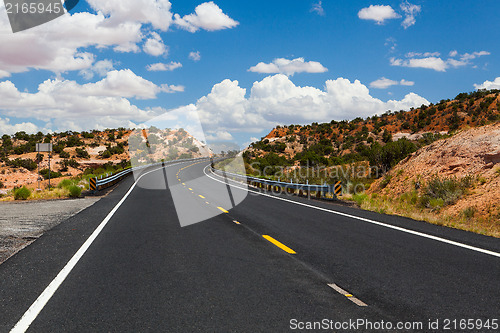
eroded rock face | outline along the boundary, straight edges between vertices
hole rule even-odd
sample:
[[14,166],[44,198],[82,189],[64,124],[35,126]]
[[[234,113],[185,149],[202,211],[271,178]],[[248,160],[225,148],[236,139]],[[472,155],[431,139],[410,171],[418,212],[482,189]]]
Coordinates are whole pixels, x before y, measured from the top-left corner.
[[440,140],[422,148],[400,163],[390,172],[391,180],[387,186],[382,191],[380,187],[381,179],[373,183],[369,191],[370,193],[381,192],[391,196],[398,196],[415,188],[415,181],[424,184],[436,175],[440,177],[454,177],[461,178],[470,175],[481,179],[467,196],[459,200],[456,204],[445,209],[445,212],[452,214],[468,207],[475,207],[479,213],[488,216],[496,214],[500,209],[500,159],[500,123],[465,130],[450,138]]

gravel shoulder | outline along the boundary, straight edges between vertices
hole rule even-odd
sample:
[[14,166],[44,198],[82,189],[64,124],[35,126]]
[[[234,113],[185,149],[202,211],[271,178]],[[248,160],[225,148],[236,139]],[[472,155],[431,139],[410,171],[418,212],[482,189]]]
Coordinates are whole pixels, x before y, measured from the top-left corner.
[[98,201],[101,197],[87,197],[80,199],[40,201],[20,202],[4,202],[0,203],[0,264],[38,238],[46,231],[50,229]]

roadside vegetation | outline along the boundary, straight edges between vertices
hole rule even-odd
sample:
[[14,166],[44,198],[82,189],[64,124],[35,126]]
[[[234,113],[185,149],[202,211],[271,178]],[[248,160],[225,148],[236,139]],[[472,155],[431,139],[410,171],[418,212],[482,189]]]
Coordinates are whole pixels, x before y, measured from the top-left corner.
[[491,236],[500,237],[500,211],[492,214],[488,217],[476,216],[476,208],[472,206],[467,207],[460,210],[458,215],[441,214],[443,209],[454,204],[460,199],[468,195],[472,189],[481,184],[482,180],[480,177],[467,176],[459,179],[454,177],[446,178],[435,176],[420,189],[412,190],[396,197],[374,193],[368,194],[364,193],[354,194],[346,194],[341,198],[356,202],[360,208],[384,214],[397,215],[408,217],[413,219],[426,221],[430,223],[451,227]]
[[[36,189],[36,184],[31,188],[25,186],[13,189],[3,194],[0,194],[0,201],[23,200],[37,200],[52,199],[73,198],[77,198],[81,196],[83,192],[89,189],[89,179],[96,177],[105,177],[116,173],[130,167],[130,163],[127,161],[123,161],[117,165],[110,162],[94,168],[87,168],[81,175],[74,177],[66,178],[59,180],[60,175],[55,174],[51,171],[52,185],[50,189],[46,185],[40,190]],[[43,173],[45,179],[48,179],[48,174]]]

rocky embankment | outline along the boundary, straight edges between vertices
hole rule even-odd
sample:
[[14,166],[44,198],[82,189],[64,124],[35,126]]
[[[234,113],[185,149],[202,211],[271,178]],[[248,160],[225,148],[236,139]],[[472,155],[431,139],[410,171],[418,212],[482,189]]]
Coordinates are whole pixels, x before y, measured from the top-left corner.
[[464,130],[450,138],[439,140],[420,149],[399,163],[387,176],[376,181],[370,188],[371,194],[376,192],[395,198],[399,197],[404,194],[416,190],[421,193],[427,184],[433,177],[461,179],[465,177],[470,177],[474,178],[474,183],[468,192],[453,204],[443,207],[440,213],[452,216],[457,216],[466,209],[474,209],[474,218],[500,224],[500,123]]

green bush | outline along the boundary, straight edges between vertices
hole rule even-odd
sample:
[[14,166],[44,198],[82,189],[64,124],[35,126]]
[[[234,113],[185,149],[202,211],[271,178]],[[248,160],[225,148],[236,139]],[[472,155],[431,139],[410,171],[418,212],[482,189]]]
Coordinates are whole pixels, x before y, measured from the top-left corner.
[[8,166],[17,167],[22,167],[30,171],[32,171],[36,169],[37,167],[37,163],[34,161],[30,159],[25,159],[17,158],[14,160],[10,161],[6,161],[6,163]]
[[70,197],[75,198],[79,197],[81,194],[81,188],[75,185],[71,185],[68,189],[69,189],[69,193]]
[[428,196],[429,200],[432,199],[442,199],[444,205],[448,205],[453,204],[468,191],[466,190],[471,187],[473,183],[473,178],[469,176],[465,177],[461,179],[453,178],[446,178],[442,179],[436,176],[430,180],[427,186],[424,190],[424,196]]
[[31,195],[31,191],[27,188],[24,185],[23,187],[15,189],[14,190],[14,199],[17,200],[27,200]]
[[387,186],[390,182],[392,178],[392,175],[386,175],[380,184],[380,188],[382,189],[386,187],[387,187]]
[[106,159],[111,157],[112,155],[112,153],[108,150],[106,150],[100,154],[102,158],[105,158]]
[[414,191],[403,193],[400,197],[400,201],[402,202],[406,202],[413,205],[418,204],[416,203],[420,200],[419,199],[417,191],[413,190]]
[[[51,169],[50,174],[50,178],[52,179],[61,177],[63,175],[59,172],[53,171]],[[45,179],[48,179],[49,177],[49,169],[44,169],[40,171],[40,175]]]
[[91,157],[85,148],[76,148],[76,155],[78,158],[87,159]]
[[60,154],[59,152],[59,157],[65,159],[70,157],[70,156],[69,152],[63,151],[62,150]]
[[352,197],[352,198],[359,206],[368,198],[367,194],[363,193],[359,194],[354,194]]
[[67,188],[74,184],[73,183],[70,179],[65,179],[63,180],[59,183],[57,187],[60,188]]

